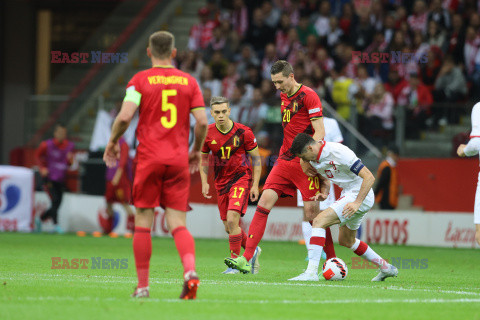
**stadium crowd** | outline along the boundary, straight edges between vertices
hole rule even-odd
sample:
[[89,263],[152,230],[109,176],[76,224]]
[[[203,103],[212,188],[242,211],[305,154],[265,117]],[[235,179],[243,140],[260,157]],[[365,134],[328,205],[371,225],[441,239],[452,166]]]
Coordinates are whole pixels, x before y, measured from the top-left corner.
[[[357,106],[359,130],[370,139],[378,135],[393,137],[395,108],[401,104],[406,107],[407,138],[418,139],[421,130],[434,127],[441,121],[445,121],[434,108],[437,102],[459,103],[478,98],[480,83],[480,25],[479,4],[472,0],[427,1],[385,0],[330,1],[326,0],[236,0],[232,1],[209,0],[206,6],[198,11],[199,22],[191,28],[188,50],[178,55],[178,67],[196,77],[208,102],[211,96],[223,95],[231,100],[233,119],[253,128],[255,134],[261,133],[271,150],[278,148],[281,142],[281,116],[278,111],[279,95],[271,83],[269,69],[277,59],[286,59],[293,65],[297,81],[315,89],[323,101],[327,101],[344,118],[348,120],[353,106]],[[373,58],[387,52],[387,59],[378,61]]]

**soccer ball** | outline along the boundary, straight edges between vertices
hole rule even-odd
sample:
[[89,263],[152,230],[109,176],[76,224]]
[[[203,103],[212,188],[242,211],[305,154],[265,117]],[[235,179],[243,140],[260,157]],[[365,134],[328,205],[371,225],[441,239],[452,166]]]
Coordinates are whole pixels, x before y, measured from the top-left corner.
[[348,271],[348,269],[346,265],[342,259],[336,257],[328,260],[324,263],[322,272],[325,279],[328,280],[343,280],[347,277]]

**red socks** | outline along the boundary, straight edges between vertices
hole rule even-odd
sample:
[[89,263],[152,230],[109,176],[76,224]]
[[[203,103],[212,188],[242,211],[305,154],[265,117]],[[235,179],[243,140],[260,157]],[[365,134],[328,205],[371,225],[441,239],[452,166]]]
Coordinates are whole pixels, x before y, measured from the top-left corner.
[[138,288],[148,287],[149,269],[149,263],[151,255],[152,250],[151,231],[149,228],[139,227],[135,227],[135,230],[133,238],[133,248],[138,280]]
[[229,235],[229,241],[231,257],[233,258],[237,258],[240,254],[241,247],[242,241],[242,233],[235,235]]
[[187,272],[195,270],[195,245],[194,240],[187,228],[183,226],[175,228],[171,233],[173,237],[183,265],[184,269],[184,276]]
[[258,205],[256,211],[249,228],[249,233],[244,254],[243,255],[247,260],[247,261],[251,259],[259,242],[260,242],[264,234],[268,217],[270,210],[265,209]]
[[245,249],[247,240],[248,239],[247,234],[243,231],[245,230],[241,229],[242,230],[241,232],[242,238],[241,247]]
[[336,257],[335,250],[333,243],[331,232],[329,227],[327,228],[326,229],[326,233],[324,250],[328,259]]

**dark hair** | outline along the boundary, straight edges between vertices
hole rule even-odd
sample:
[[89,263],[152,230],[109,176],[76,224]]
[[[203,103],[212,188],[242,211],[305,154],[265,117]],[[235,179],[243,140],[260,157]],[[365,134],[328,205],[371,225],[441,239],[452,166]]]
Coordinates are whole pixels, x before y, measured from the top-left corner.
[[272,75],[280,73],[282,73],[283,76],[287,77],[291,74],[293,73],[293,69],[291,65],[288,61],[282,60],[277,60],[272,66],[270,72]]
[[170,32],[164,31],[158,31],[154,33],[149,37],[149,46],[153,56],[161,59],[169,58],[174,48],[174,36]]
[[305,150],[306,147],[315,143],[315,141],[312,137],[305,133],[299,133],[295,138],[290,149],[290,152],[294,155],[302,154]]

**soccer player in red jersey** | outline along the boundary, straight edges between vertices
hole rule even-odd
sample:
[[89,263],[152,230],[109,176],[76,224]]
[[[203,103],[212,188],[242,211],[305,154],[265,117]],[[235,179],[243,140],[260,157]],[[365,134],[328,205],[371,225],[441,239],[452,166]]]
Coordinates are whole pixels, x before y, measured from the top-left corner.
[[[186,211],[190,210],[188,202],[190,183],[190,173],[198,170],[200,159],[200,151],[205,138],[208,124],[204,107],[203,97],[196,81],[192,76],[173,67],[171,61],[176,55],[173,34],[162,31],[151,34],[147,54],[152,62],[152,68],[137,73],[127,84],[126,95],[120,112],[114,122],[111,136],[105,151],[104,160],[109,167],[115,166],[120,154],[118,140],[128,127],[135,112],[139,108],[139,120],[136,131],[139,143],[134,163],[133,203],[136,208],[135,232],[133,238],[133,248],[138,279],[138,285],[132,297],[148,297],[149,263],[152,249],[151,229],[154,218],[154,208],[160,206],[164,208],[167,225],[173,237],[184,268],[184,284],[180,299],[195,299],[199,280],[195,270],[195,247],[194,240],[186,227]],[[196,120],[194,147],[189,153],[188,142],[190,125],[190,112]]]
[[[250,225],[247,243],[243,256],[236,258],[225,258],[225,264],[229,267],[237,269],[243,273],[248,273],[252,268],[248,261],[252,259],[251,264],[255,263],[254,255],[257,246],[263,236],[269,214],[279,197],[293,196],[298,188],[301,192],[303,199],[307,200],[304,204],[304,215],[307,221],[311,221],[319,214],[319,201],[312,201],[317,193],[322,195],[317,198],[323,201],[327,197],[330,185],[326,179],[321,178],[311,166],[297,159],[289,150],[296,135],[300,133],[306,133],[312,136],[317,141],[323,139],[325,135],[321,102],[317,94],[310,88],[295,81],[292,67],[287,61],[279,60],[271,68],[271,78],[276,88],[281,91],[281,100],[282,124],[284,132],[284,137],[279,158],[266,180],[254,217]],[[325,251],[327,255],[327,259],[335,256],[331,234],[329,230],[327,230]]]
[[104,225],[102,225],[105,234],[109,234],[112,230],[114,217],[113,205],[116,201],[121,204],[127,214],[127,221],[126,228],[133,232],[134,230],[134,222],[135,216],[129,204],[131,201],[131,166],[129,154],[129,147],[124,138],[122,136],[118,141],[120,148],[120,157],[117,165],[111,168],[107,168],[105,176],[106,180],[106,184],[105,197],[107,204],[106,210],[107,218],[103,221]]
[[[224,97],[213,97],[210,102],[211,114],[215,121],[214,124],[209,125],[206,139],[202,151],[202,163],[200,173],[202,181],[202,192],[205,198],[212,198],[209,194],[208,173],[209,165],[208,156],[211,151],[215,175],[215,186],[218,197],[218,206],[221,219],[229,236],[229,241],[231,257],[238,257],[242,246],[244,249],[248,237],[239,225],[240,219],[246,212],[249,196],[252,201],[257,201],[259,194],[259,184],[262,167],[261,166],[260,156],[255,136],[250,128],[242,124],[233,122],[229,117],[231,112],[228,99]],[[228,268],[223,274],[234,274],[240,272],[236,269]],[[247,153],[252,156],[253,164],[253,185],[252,182],[252,172]],[[257,269],[251,271],[256,274],[259,264],[255,263]],[[257,261],[261,249],[257,248]]]

